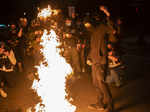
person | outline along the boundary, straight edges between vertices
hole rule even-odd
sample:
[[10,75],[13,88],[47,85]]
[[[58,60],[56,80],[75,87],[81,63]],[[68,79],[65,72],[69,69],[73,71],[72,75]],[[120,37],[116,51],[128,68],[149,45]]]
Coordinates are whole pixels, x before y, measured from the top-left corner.
[[8,97],[7,96],[7,94],[4,89],[5,88],[5,84],[12,86],[12,82],[9,82],[8,80],[11,75],[12,77],[12,73],[13,73],[15,69],[16,61],[15,55],[12,49],[8,48],[5,44],[4,42],[0,42],[0,95],[4,98]]
[[107,55],[107,42],[109,38],[110,34],[111,36],[113,31],[110,28],[106,23],[106,19],[105,15],[102,15],[101,18],[101,23],[98,25],[97,23],[95,26],[90,25],[93,32],[91,37],[90,46],[90,50],[88,58],[91,59],[92,63],[92,78],[93,84],[97,89],[99,93],[98,97],[97,102],[96,104],[92,104],[88,106],[89,109],[93,109],[100,110],[108,112],[112,112],[113,110],[113,102],[111,93],[106,82],[105,83],[105,78],[107,74],[108,62]]
[[14,51],[17,44],[18,40],[17,42],[17,32],[18,34],[17,28],[17,24],[16,26],[15,22],[11,22],[10,25],[8,32],[9,39],[7,39],[7,43],[9,47],[10,46],[13,50],[14,48]]
[[87,39],[88,35],[87,37],[88,33],[86,32],[86,28],[84,27],[84,23],[80,20],[82,19],[78,19],[76,25],[77,30],[79,39],[77,44],[77,48],[79,52],[80,56],[81,68],[82,72],[86,72],[86,65],[85,60],[86,62],[86,56],[85,52],[87,44],[88,37]]
[[18,60],[18,64],[19,72],[23,72],[24,68],[24,64],[25,60],[24,62],[26,55],[25,51],[26,47],[26,40],[27,40],[26,36],[28,29],[27,24],[28,26],[28,23],[27,18],[19,18],[19,23],[18,24],[19,26],[17,34],[17,37],[16,41],[17,39],[17,44],[15,48],[17,53],[16,55]]
[[123,22],[121,18],[117,18],[115,26],[116,28],[116,34],[120,41],[120,38],[122,38],[122,30],[121,32],[122,28],[121,30],[122,25],[122,21]]
[[30,41],[31,47],[30,49],[32,49],[31,52],[32,50],[31,55],[32,57],[33,55],[34,60],[33,58],[34,62],[34,65],[39,65],[42,59],[42,56],[40,52],[41,47],[40,43],[41,41],[41,37],[43,33],[43,31],[39,29],[38,29],[34,31],[34,36],[32,40]]
[[77,49],[77,40],[79,40],[77,36],[76,35],[76,28],[75,30],[73,23],[72,25],[72,20],[68,18],[65,20],[65,23],[63,37],[64,52],[64,56],[68,62],[69,63],[70,63],[73,69],[74,75],[75,73],[77,77],[80,78],[81,69],[80,60],[79,53]]
[[64,41],[64,50],[65,48],[64,52],[64,56],[66,59],[67,61],[68,59],[68,63],[70,63],[73,69],[74,74],[78,75],[79,77],[79,72],[80,74],[81,70],[79,58],[79,54],[76,47],[76,42],[72,34],[71,33],[67,33],[65,38]]
[[120,61],[119,55],[118,57],[117,54],[112,44],[110,43],[107,44],[108,52],[108,66],[109,70],[108,71],[108,75],[106,77],[106,83],[110,84],[115,83],[116,88],[117,87],[120,87],[121,85],[120,77],[119,76],[119,71],[118,73],[119,69],[119,68],[122,64]]
[[16,55],[16,59],[18,60],[17,65],[17,70],[21,71],[22,69],[21,63],[20,60],[20,54],[18,53],[21,53],[17,51],[20,51],[20,46],[18,46],[19,44],[18,33],[18,29],[16,24],[13,20],[10,25],[9,32],[8,31],[9,37],[8,41],[7,39],[7,44],[12,50],[13,48],[13,50]]
[[81,70],[84,74],[85,70],[85,66],[86,68],[85,61],[85,45],[86,43],[84,39],[81,43],[81,40],[78,40],[77,47],[77,49],[79,53],[80,58]]

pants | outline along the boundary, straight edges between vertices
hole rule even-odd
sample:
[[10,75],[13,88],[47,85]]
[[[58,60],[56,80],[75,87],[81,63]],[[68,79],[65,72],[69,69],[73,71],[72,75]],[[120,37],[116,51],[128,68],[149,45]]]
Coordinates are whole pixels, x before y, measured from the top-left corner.
[[[5,87],[5,85],[11,87],[15,86],[15,81],[14,72],[6,72],[0,71],[0,85],[2,81],[3,82]],[[1,88],[1,84],[0,86]]]
[[121,82],[120,81],[119,74],[117,73],[118,72],[113,69],[110,69],[109,73],[110,71],[110,73],[106,78],[106,82],[109,83],[115,83],[117,87],[118,86],[119,86]]
[[111,93],[108,87],[108,86],[104,81],[105,73],[106,71],[103,65],[102,67],[100,64],[93,64],[92,67],[92,77],[94,86],[98,89],[99,94],[97,103],[101,106],[104,106],[106,104],[109,110],[111,111],[113,107],[112,104],[112,98]]
[[82,70],[84,68],[85,70],[85,49],[83,48],[81,48],[80,54],[81,66]]

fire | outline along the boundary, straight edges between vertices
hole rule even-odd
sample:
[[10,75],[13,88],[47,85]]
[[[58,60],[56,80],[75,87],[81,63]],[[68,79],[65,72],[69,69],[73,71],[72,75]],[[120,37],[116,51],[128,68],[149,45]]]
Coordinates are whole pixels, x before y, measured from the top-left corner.
[[53,16],[57,16],[60,12],[60,10],[56,9],[54,10],[50,8],[52,7],[48,6],[48,8],[45,8],[41,10],[39,8],[37,9],[41,11],[38,13],[38,17],[41,18],[46,19],[47,17],[51,17],[53,14]]
[[60,12],[60,10],[53,10],[53,15],[55,15],[55,16],[59,14]]
[[38,17],[45,18],[50,17],[52,13],[52,10],[50,6],[47,7],[49,8],[45,8],[41,10],[38,14]]
[[[66,77],[72,73],[72,68],[60,54],[61,50],[57,47],[62,43],[60,43],[54,30],[51,29],[50,31],[45,30],[42,37],[41,38],[41,43],[40,43],[42,47],[41,52],[42,53],[44,57],[44,61],[38,66],[37,67],[37,71],[39,76],[39,80],[34,80],[33,82],[32,89],[34,89],[41,98],[41,102],[34,107],[36,112],[74,112],[76,108],[76,107],[72,105],[68,102],[66,98],[67,94],[65,90],[66,90]],[[56,16],[57,15],[59,11],[57,10],[52,10],[50,6],[48,6],[48,8],[43,9],[38,13],[38,17],[45,18],[52,16]]]
[[[45,59],[44,58],[44,62],[47,62],[47,65],[46,65],[42,63],[37,67],[40,81],[34,80],[32,88],[36,90],[39,96],[41,96],[41,98],[42,102],[37,105],[36,104],[35,110],[36,108],[36,112],[74,112],[76,108],[67,101],[67,99],[65,99],[66,94],[65,89],[65,85],[66,77],[67,75],[72,73],[72,69],[71,67],[62,56],[61,57],[59,53],[60,51],[61,50],[56,47],[60,45],[54,30],[50,30],[50,31],[49,35],[47,30],[45,30],[42,37],[41,36],[42,40],[41,44],[43,47],[43,49],[41,49],[41,53],[42,52]],[[43,104],[44,106],[40,105]]]

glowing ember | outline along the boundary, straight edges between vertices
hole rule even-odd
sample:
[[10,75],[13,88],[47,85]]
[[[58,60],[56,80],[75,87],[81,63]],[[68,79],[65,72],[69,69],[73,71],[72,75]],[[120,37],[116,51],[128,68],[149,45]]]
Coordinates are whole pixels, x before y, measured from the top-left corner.
[[[41,45],[43,46],[43,50],[42,48],[41,51],[43,54],[45,58],[45,62],[47,62],[47,65],[45,65],[41,63],[40,66],[37,67],[40,81],[34,80],[32,88],[36,90],[39,96],[41,96],[41,98],[42,102],[37,105],[36,104],[35,110],[36,108],[36,112],[74,112],[76,108],[67,101],[67,99],[65,99],[66,94],[65,90],[65,86],[66,76],[72,72],[72,69],[70,65],[66,63],[65,59],[59,55],[60,49],[56,48],[61,44],[57,41],[57,37],[54,31],[52,29],[48,35],[48,32],[45,30],[43,34],[42,39]],[[43,104],[44,106],[40,105]]]
[[51,16],[52,12],[52,10],[50,6],[47,7],[49,8],[45,8],[41,10],[38,14],[38,17],[46,18]]

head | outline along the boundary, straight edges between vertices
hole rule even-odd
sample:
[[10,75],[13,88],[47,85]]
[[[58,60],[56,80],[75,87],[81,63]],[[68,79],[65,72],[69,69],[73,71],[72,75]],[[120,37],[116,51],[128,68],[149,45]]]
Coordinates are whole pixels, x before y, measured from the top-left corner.
[[76,13],[72,13],[71,17],[74,19],[76,18]]
[[72,20],[68,18],[65,20],[66,27],[67,26],[71,26],[72,24]]
[[108,50],[113,50],[114,48],[114,44],[110,42],[108,42],[107,46]]
[[92,27],[91,23],[89,22],[85,22],[84,25],[87,29]]
[[22,27],[26,27],[27,25],[27,18],[20,18],[19,20],[20,24]]
[[83,21],[84,27],[85,27],[87,31],[92,32],[94,28],[95,27],[93,22],[91,21],[85,21],[84,23]]
[[119,17],[117,20],[117,24],[120,25],[122,24],[122,21]]
[[66,38],[72,38],[72,34],[70,33],[66,33]]
[[79,27],[82,23],[80,19],[77,19],[76,23]]
[[15,24],[11,24],[10,27],[11,30],[15,30],[16,29],[16,25]]
[[112,47],[112,46],[109,42],[107,45],[108,49],[111,49]]
[[5,49],[4,50],[5,44],[4,42],[0,42],[0,54],[2,54],[3,53]]
[[17,28],[15,23],[11,23],[10,25],[10,29],[9,29],[12,34],[16,34],[17,32]]

